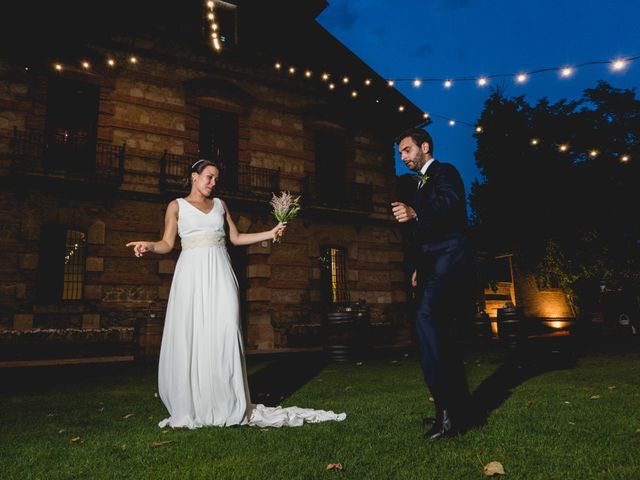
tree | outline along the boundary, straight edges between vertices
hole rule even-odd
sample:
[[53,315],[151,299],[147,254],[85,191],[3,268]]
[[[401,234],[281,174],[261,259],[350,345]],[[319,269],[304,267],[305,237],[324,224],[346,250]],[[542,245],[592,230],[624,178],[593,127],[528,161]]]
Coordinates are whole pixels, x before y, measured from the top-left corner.
[[542,284],[556,278],[565,290],[584,305],[590,292],[603,280],[616,287],[640,288],[640,217],[635,211],[640,202],[640,103],[633,90],[619,90],[601,81],[595,88],[584,90],[581,100],[550,103],[545,98],[532,107],[523,96],[507,99],[497,90],[487,100],[479,122],[484,131],[475,134],[477,141],[476,162],[484,179],[472,185],[470,196],[472,218],[481,246],[490,253],[514,252],[524,272],[534,273]]

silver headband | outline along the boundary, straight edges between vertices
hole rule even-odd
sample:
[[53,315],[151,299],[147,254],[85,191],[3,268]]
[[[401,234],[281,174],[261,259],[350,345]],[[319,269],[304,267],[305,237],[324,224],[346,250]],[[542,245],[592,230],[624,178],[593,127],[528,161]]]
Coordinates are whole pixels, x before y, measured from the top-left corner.
[[207,160],[203,159],[200,159],[196,161],[191,167],[191,169],[192,169],[201,162],[205,162]]

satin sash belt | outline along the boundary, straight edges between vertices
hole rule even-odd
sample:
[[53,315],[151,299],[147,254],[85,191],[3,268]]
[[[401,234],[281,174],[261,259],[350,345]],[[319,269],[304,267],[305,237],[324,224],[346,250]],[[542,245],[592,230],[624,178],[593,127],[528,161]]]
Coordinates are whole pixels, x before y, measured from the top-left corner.
[[192,235],[181,239],[182,250],[187,250],[196,248],[217,246],[218,247],[225,247],[225,237],[218,234],[212,234],[204,234]]

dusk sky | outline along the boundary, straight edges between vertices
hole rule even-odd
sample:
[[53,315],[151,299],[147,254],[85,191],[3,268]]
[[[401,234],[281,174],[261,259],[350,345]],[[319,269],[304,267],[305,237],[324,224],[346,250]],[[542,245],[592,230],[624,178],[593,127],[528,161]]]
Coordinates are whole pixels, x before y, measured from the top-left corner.
[[[400,0],[393,2],[378,0],[329,0],[329,5],[318,18],[318,22],[384,78],[456,78],[520,72],[640,55],[640,0],[538,0],[531,2],[512,0]],[[562,79],[556,71],[531,75],[525,84],[517,84],[512,77],[492,79],[484,89],[472,81],[457,82],[448,90],[440,82],[424,83],[417,89],[411,82],[396,83],[396,87],[421,109],[435,115],[475,124],[492,87],[500,86],[507,96],[523,95],[530,104],[545,96],[551,101],[579,98],[585,88],[594,87],[598,80],[604,80],[619,88],[635,88],[640,85],[640,59],[628,63],[625,71],[612,73],[608,65],[594,65],[578,68],[570,78]],[[459,123],[452,128],[445,119],[433,118],[433,122],[427,129],[434,137],[436,159],[456,164],[464,178],[468,192],[471,182],[479,176],[474,159],[475,143],[473,127]],[[397,174],[406,173],[408,169],[396,159]]]

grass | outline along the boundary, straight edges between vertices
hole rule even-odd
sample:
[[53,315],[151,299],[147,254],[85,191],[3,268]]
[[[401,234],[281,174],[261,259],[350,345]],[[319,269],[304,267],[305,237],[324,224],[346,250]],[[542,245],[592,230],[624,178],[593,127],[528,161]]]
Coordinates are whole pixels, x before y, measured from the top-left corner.
[[[348,413],[346,422],[305,425],[300,428],[264,429],[247,427],[188,430],[160,430],[156,423],[165,416],[165,409],[156,395],[156,369],[134,365],[88,366],[22,369],[0,372],[0,472],[3,479],[199,478],[312,479],[334,478],[391,479],[482,479],[482,465],[494,460],[503,463],[508,479],[640,479],[640,355],[631,345],[613,348],[591,348],[588,353],[562,350],[551,354],[549,347],[525,363],[510,363],[501,350],[469,354],[466,360],[471,389],[476,391],[476,399],[492,409],[487,424],[456,438],[433,442],[422,439],[421,418],[434,412],[428,400],[415,354],[395,352],[359,364],[329,364],[282,404],[328,409]],[[251,375],[273,369],[277,362],[248,360]],[[345,472],[326,471],[328,463],[343,463]],[[155,447],[153,442],[170,442]],[[294,359],[288,363],[304,364]]]

